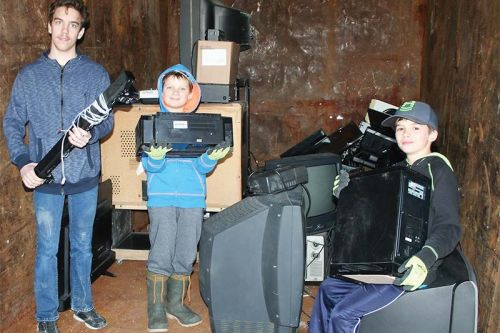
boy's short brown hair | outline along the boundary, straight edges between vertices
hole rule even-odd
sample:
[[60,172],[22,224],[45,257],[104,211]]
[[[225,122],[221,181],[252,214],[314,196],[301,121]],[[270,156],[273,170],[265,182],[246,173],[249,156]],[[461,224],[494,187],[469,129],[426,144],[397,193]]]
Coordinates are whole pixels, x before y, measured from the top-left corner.
[[[409,120],[409,119],[402,117],[398,117],[400,118],[396,118],[394,122],[394,130],[397,127],[398,123],[402,120]],[[428,128],[429,132],[429,133],[435,130],[433,127],[427,124],[421,124],[424,125]]]
[[192,82],[183,72],[179,71],[171,71],[164,76],[162,80],[162,84],[164,85],[166,80],[171,77],[173,77],[179,79],[184,79],[188,81],[189,87],[189,89],[190,93],[193,89],[193,84]]
[[54,0],[49,6],[48,17],[48,21],[49,25],[52,22],[54,14],[57,8],[62,7],[72,8],[78,11],[82,18],[81,24],[81,28],[88,28],[90,23],[88,11],[85,5],[82,0]]

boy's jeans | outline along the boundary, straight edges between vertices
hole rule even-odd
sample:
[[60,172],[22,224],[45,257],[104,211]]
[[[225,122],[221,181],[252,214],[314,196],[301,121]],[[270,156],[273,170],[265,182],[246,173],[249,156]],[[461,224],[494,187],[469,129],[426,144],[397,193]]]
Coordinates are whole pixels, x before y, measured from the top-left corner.
[[[34,286],[35,290],[36,316],[37,321],[55,321],[59,317],[57,309],[59,304],[57,256],[59,244],[62,214],[64,205],[64,195],[42,193],[34,190],[34,201],[36,221],[36,239],[35,280]],[[70,272],[71,308],[75,311],[88,311],[93,309],[93,304],[90,279],[92,258],[92,236],[93,224],[96,213],[98,186],[85,192],[68,195],[70,254]]]

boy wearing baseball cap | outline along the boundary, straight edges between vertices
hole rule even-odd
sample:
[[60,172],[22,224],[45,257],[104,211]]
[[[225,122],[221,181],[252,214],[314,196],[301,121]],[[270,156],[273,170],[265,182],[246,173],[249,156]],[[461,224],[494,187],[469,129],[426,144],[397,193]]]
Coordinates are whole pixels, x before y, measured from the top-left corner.
[[429,214],[428,237],[422,249],[399,267],[398,271],[405,274],[391,284],[378,284],[356,283],[329,277],[321,283],[314,305],[308,332],[323,333],[358,332],[361,319],[364,315],[378,311],[393,302],[406,292],[432,285],[443,258],[450,254],[458,244],[461,232],[459,217],[459,203],[458,184],[452,168],[448,160],[443,155],[431,152],[431,146],[438,136],[438,120],[436,114],[428,104],[417,101],[409,101],[401,105],[394,115],[386,119],[381,125],[394,128],[398,146],[406,155],[406,160],[401,164],[426,176],[431,180],[431,193]]

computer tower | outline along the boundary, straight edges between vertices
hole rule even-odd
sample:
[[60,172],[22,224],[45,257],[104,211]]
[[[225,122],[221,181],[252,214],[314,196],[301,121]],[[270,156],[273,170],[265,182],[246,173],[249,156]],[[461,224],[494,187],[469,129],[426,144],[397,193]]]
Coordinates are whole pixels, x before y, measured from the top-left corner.
[[315,235],[306,235],[306,248],[305,271],[305,281],[310,282],[320,282],[324,280],[325,276],[325,260],[326,256],[325,254],[326,250],[325,237],[326,233],[323,233]]
[[[97,208],[94,223],[92,245],[92,252],[93,256],[92,260],[91,281],[93,282],[101,275],[105,274],[115,260],[115,252],[111,250],[112,240],[112,193],[111,180],[107,180],[99,185],[99,190]],[[71,291],[70,286],[70,261],[69,218],[66,204],[62,216],[58,255],[57,253],[58,267],[58,281],[59,303],[58,311],[62,312],[70,308]]]
[[350,177],[349,185],[341,191],[337,208],[337,214],[332,240],[330,274],[372,274],[397,275],[397,268],[408,258],[420,250],[426,241],[431,190],[429,179],[425,176],[402,166],[392,167],[361,172]]

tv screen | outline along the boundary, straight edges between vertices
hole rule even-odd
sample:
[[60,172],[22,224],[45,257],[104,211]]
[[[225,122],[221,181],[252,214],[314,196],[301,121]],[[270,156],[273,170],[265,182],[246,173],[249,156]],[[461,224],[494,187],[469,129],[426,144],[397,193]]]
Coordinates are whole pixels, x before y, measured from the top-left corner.
[[181,11],[179,38],[180,62],[194,72],[192,64],[194,47],[198,40],[218,40],[235,42],[240,45],[240,52],[250,48],[251,33],[250,30],[250,15],[237,9],[226,6],[217,0],[181,0]]
[[265,169],[270,170],[286,166],[297,166],[302,165],[306,167],[308,180],[303,189],[304,203],[304,213],[306,217],[305,228],[308,235],[324,231],[330,228],[334,222],[336,205],[332,195],[333,182],[341,167],[341,160],[339,155],[331,153],[319,153],[317,154],[301,155],[266,161],[265,165]]
[[199,252],[200,292],[208,307],[212,333],[233,332],[292,333],[296,331],[300,321],[305,260],[305,238],[303,229],[302,199],[300,189],[296,189],[275,194],[247,197],[241,201],[210,217],[203,224]]

